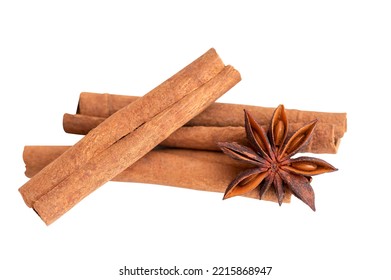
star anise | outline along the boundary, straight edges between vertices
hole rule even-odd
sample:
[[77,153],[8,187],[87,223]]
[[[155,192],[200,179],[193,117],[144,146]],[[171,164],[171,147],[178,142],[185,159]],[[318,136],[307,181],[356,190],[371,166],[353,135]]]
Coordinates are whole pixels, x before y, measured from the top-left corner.
[[338,170],[330,164],[320,159],[304,156],[296,158],[290,158],[301,150],[308,142],[315,128],[317,120],[312,121],[300,128],[287,140],[288,128],[288,122],[283,105],[279,105],[276,109],[273,114],[267,135],[265,131],[245,109],[245,128],[247,137],[251,147],[247,147],[236,143],[220,142],[219,145],[223,152],[233,158],[239,160],[252,164],[254,167],[239,173],[237,177],[229,184],[224,195],[224,199],[243,194],[258,188],[261,199],[264,193],[272,187],[275,192],[279,203],[281,206],[284,196],[285,190],[288,189],[297,197],[307,204],[315,212],[314,192],[310,184],[313,175],[315,175]]

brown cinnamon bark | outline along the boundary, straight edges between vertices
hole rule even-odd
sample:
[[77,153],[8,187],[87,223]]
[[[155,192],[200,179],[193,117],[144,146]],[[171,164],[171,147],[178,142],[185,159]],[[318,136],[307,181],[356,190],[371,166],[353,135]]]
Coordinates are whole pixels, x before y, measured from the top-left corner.
[[[219,152],[203,151],[199,151],[184,149],[158,149],[150,152],[131,166],[113,178],[112,181],[146,183],[186,188],[197,190],[224,193],[227,186],[239,173],[249,167],[242,163],[234,160]],[[26,146],[23,153],[23,158],[26,165],[26,176],[32,177],[52,161],[70,148],[66,146]],[[276,195],[271,188],[262,199],[277,202]],[[254,198],[259,198],[259,194],[255,190],[243,196]],[[287,193],[284,198],[284,202],[290,203],[291,193]]]
[[[220,147],[216,145],[219,142],[236,142],[249,147],[244,127],[215,127],[191,126],[180,128],[160,144],[163,146],[175,148],[196,149],[203,150],[220,151]],[[300,152],[321,153],[336,153],[338,149],[340,139],[336,138],[334,135],[334,127],[330,124],[317,124],[316,128],[309,142]],[[305,124],[297,123],[289,125],[290,129],[288,135],[288,137],[292,136],[295,131],[302,127]],[[263,126],[266,132],[267,130],[267,126]]]
[[[260,124],[268,125],[270,121],[273,112],[275,108],[271,108],[256,106],[236,104],[218,103],[214,103],[201,113],[185,125],[190,126],[244,126],[243,108],[249,111]],[[126,105],[135,101],[140,97],[109,94],[104,94],[85,92],[81,92],[79,99],[77,114],[105,118],[109,116]],[[286,113],[290,123],[306,123],[318,118],[318,123],[325,123],[334,125],[335,137],[341,139],[347,129],[347,124],[346,113],[334,113],[324,112],[306,111],[291,109],[286,109]]]
[[214,50],[212,49],[143,97],[125,107],[109,117],[102,123],[21,187],[20,192],[28,205],[32,206],[46,224],[50,224],[71,208],[87,195],[125,169],[152,149],[173,132],[203,110],[233,86],[240,81],[240,75],[232,66],[225,66]]
[[[172,134],[160,144],[163,146],[181,148],[207,150],[214,150],[219,151],[220,149],[217,145],[218,142],[236,142],[244,144],[247,143],[244,127],[238,126],[235,127],[231,126],[224,127],[208,126],[185,126],[180,128]],[[340,140],[335,134],[335,126],[328,123],[318,123],[313,135],[308,144],[301,152],[320,153],[337,153]],[[105,118],[76,114],[64,114],[63,121],[63,127],[66,132],[85,135],[92,129],[105,120]],[[290,123],[290,135],[306,123]],[[268,124],[263,127],[267,130]]]
[[140,97],[136,96],[130,96],[111,94],[102,94],[86,92],[82,92],[79,97],[78,107],[77,110],[77,114],[99,117],[107,118],[108,117],[129,104],[135,101]]
[[30,207],[41,197],[50,191],[74,171],[80,168],[94,156],[103,151],[121,138],[127,135],[158,114],[217,75],[225,66],[215,51],[212,49],[206,53],[141,98],[118,111],[109,118],[108,118],[60,157],[45,168],[38,174],[19,189],[27,205]]
[[[198,74],[199,70],[188,77],[178,79],[179,86],[175,91],[172,84],[158,91],[158,96],[149,94],[124,108],[114,114],[85,136],[80,142],[86,145],[81,149],[77,144],[68,150],[48,167],[52,167],[54,162],[59,164],[53,171],[40,176],[47,167],[31,179],[30,182],[38,177],[41,183],[56,174],[61,173],[65,165],[71,166],[74,161],[83,163],[81,168],[73,169],[71,175],[61,176],[61,180],[56,183],[44,194],[39,197],[35,197],[33,204],[34,209],[46,224],[52,223],[90,193],[131,165],[151,150],[173,132],[202,111],[233,86],[240,81],[240,74],[231,66],[226,66],[217,75],[197,88],[196,83],[189,87],[196,87],[189,93],[182,88],[187,88],[194,80],[202,81],[203,77]],[[35,180],[34,184],[26,184],[20,191],[25,194],[28,189],[42,189]],[[170,104],[166,109],[162,108],[162,104],[166,104],[168,99]],[[86,153],[90,157],[85,160]],[[157,112],[156,107],[162,111]],[[194,75],[197,79],[192,79]]]

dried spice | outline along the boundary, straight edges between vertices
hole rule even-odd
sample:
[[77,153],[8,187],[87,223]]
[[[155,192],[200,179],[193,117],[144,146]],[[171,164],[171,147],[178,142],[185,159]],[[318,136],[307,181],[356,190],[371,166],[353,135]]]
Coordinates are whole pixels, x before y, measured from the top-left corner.
[[277,196],[279,204],[281,205],[286,191],[289,190],[306,204],[315,212],[314,192],[310,184],[313,175],[322,174],[328,172],[336,171],[337,169],[328,163],[320,159],[304,156],[296,158],[290,158],[300,151],[308,142],[315,128],[317,120],[312,121],[300,128],[287,140],[288,128],[288,122],[283,105],[280,105],[274,112],[272,118],[267,134],[261,125],[245,110],[245,125],[246,135],[251,147],[246,147],[234,142],[233,143],[223,142],[218,143],[223,152],[233,158],[239,160],[246,162],[255,166],[240,173],[228,186],[224,195],[224,199],[243,194],[253,190],[259,188],[260,199],[269,188],[273,188]]
[[45,168],[23,185],[19,190],[27,205],[33,208],[46,224],[50,224],[64,214],[88,195],[123,171],[144,156],[176,130],[181,127],[205,109],[242,79],[239,72],[230,65],[225,66],[213,48],[203,55],[136,101],[130,104],[113,114]]

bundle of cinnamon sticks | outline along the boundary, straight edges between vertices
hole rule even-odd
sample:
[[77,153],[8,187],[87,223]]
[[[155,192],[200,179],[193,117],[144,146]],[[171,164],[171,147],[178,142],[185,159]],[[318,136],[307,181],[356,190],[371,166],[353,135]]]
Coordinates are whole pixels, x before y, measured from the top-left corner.
[[[266,129],[274,109],[256,106],[216,103],[214,101],[240,81],[240,74],[231,66],[225,66],[214,49],[212,49],[142,97],[82,92],[80,96],[76,114],[64,114],[63,127],[66,132],[86,135],[72,147],[60,146],[26,146],[23,155],[26,166],[26,176],[32,178],[19,189],[27,205],[33,208],[47,225],[53,222],[93,191],[109,180],[159,184],[207,191],[224,192],[227,186],[240,171],[248,167],[226,156],[218,150],[217,142],[224,141],[246,143],[244,126],[243,109],[248,110]],[[336,153],[341,139],[346,130],[346,113],[327,113],[292,110],[287,110],[287,115],[291,124],[290,133],[305,123],[318,118],[318,126],[312,139],[305,151],[315,153]],[[271,190],[263,199],[276,201],[275,193]],[[245,196],[258,198],[257,192],[251,192]],[[288,193],[285,197],[285,202],[291,201]]]

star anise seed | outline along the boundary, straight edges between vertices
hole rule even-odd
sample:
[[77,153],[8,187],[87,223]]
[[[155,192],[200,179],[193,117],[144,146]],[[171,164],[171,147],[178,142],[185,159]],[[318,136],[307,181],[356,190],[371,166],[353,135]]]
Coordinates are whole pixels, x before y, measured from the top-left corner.
[[304,156],[296,158],[290,158],[300,151],[308,142],[315,128],[317,120],[310,122],[298,130],[287,140],[288,128],[288,122],[283,105],[279,105],[275,110],[267,134],[264,130],[246,110],[244,110],[246,135],[251,146],[252,147],[248,147],[235,143],[222,142],[218,143],[223,152],[233,158],[254,165],[254,168],[242,171],[228,186],[224,195],[224,199],[244,194],[257,188],[259,189],[260,198],[272,187],[281,206],[286,189],[288,189],[297,197],[315,211],[314,192],[310,184],[312,176],[338,170],[328,163],[320,159]]

